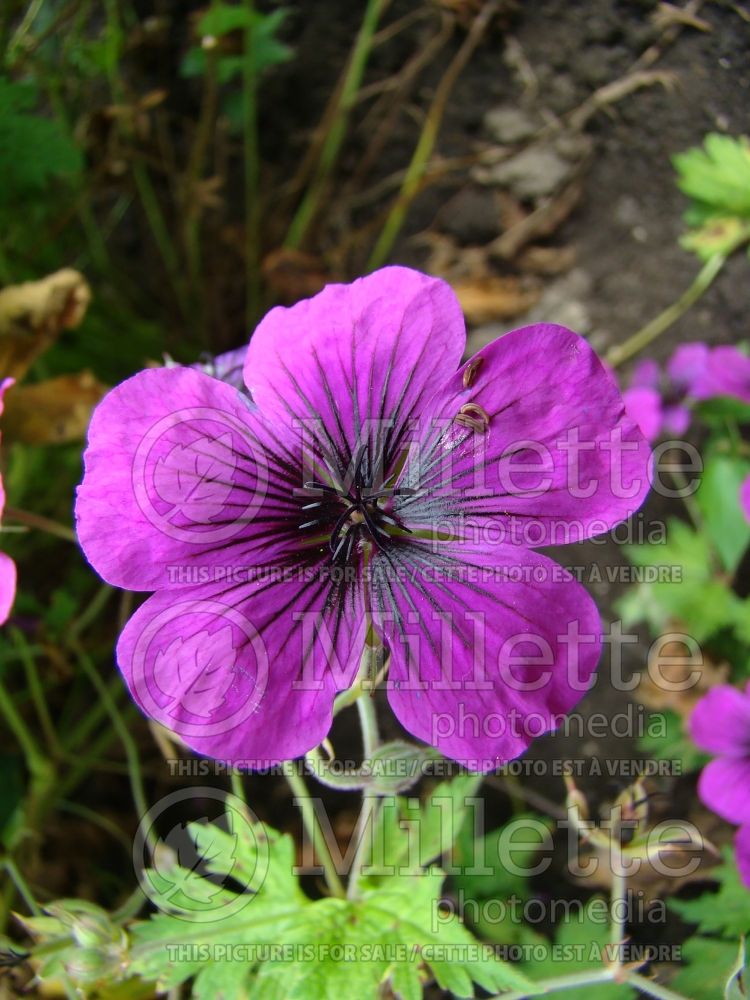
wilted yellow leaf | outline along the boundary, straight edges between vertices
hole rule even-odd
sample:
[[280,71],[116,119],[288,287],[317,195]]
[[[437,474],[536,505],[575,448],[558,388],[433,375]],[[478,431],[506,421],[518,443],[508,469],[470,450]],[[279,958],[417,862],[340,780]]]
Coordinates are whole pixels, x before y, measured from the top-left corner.
[[77,327],[85,315],[91,296],[89,285],[80,273],[72,269],[62,269],[43,279],[6,287],[0,291],[0,376],[21,379],[34,361],[51,346],[62,330]]

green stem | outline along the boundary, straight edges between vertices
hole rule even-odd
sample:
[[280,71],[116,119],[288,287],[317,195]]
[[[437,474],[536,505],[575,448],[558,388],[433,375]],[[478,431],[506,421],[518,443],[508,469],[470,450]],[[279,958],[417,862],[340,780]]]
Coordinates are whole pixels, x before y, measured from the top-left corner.
[[345,136],[349,116],[357,97],[371,49],[377,25],[386,5],[386,0],[368,0],[363,20],[355,42],[335,113],[323,144],[315,173],[297,210],[290,226],[285,242],[285,247],[298,248],[303,241],[317,213],[328,182],[329,176],[337,158]]
[[670,306],[620,345],[613,347],[606,356],[607,363],[612,367],[616,367],[635,355],[652,342],[673,324],[702,296],[718,275],[729,256],[718,254],[711,257],[704,265],[688,289]]
[[48,709],[35,659],[32,650],[21,631],[13,627],[10,632],[12,640],[18,650],[24,669],[28,686],[40,725],[46,741],[52,753],[56,755],[60,755],[60,747],[56,732]]
[[[371,836],[368,840],[368,830],[373,834],[381,798],[366,787],[363,791],[362,806],[355,833],[358,838],[355,854],[349,875],[347,893],[348,898],[356,898],[359,891],[358,882],[369,855]],[[362,694],[356,703],[362,736],[363,754],[365,760],[370,760],[377,749],[379,737],[373,694]],[[370,649],[365,651],[369,658],[374,655],[374,651]]]
[[70,528],[42,515],[12,507],[6,506],[5,511],[5,517],[27,527],[44,531],[56,537],[78,544],[78,540],[74,531]]
[[11,857],[5,857],[2,862],[18,894],[23,900],[32,915],[37,916],[41,915],[41,911],[25,879]]
[[661,1000],[689,1000],[685,996],[655,982],[640,974],[634,972],[627,975],[627,982],[649,996]]
[[259,319],[260,301],[260,200],[259,196],[260,176],[260,160],[258,144],[258,114],[254,0],[244,0],[249,15],[244,41],[243,78],[243,139],[244,161],[245,219],[246,313],[246,325],[251,329]]
[[[140,760],[137,747],[119,710],[107,687],[99,675],[93,663],[78,643],[73,643],[79,662],[98,694],[105,707],[124,749],[128,766],[132,795],[140,820],[146,816],[148,807],[142,779]],[[148,835],[149,843],[152,847],[157,838],[154,829],[149,829]]]
[[465,40],[441,79],[399,192],[368,260],[366,271],[375,270],[385,262],[403,225],[407,211],[418,191],[436,142],[448,99],[457,79],[475,50],[498,7],[495,1],[491,0],[482,7],[481,11],[474,20]]
[[291,761],[284,766],[285,777],[293,793],[297,805],[301,812],[304,825],[317,856],[320,860],[324,870],[325,881],[332,895],[343,899],[347,895],[337,872],[326,841],[318,820],[306,783],[297,770],[295,762]]

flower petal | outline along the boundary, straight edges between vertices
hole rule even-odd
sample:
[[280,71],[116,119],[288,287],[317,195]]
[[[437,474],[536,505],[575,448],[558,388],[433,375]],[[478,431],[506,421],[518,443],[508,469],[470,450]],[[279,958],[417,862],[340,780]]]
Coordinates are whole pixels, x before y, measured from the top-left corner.
[[[431,406],[432,420],[423,419],[422,443],[404,472],[403,482],[420,490],[414,497],[399,497],[393,509],[410,526],[434,531],[469,521],[469,527],[486,531],[488,523],[502,528],[504,542],[534,547],[578,541],[600,534],[637,511],[649,489],[650,446],[626,411],[617,385],[587,343],[575,333],[556,325],[542,324],[513,331],[484,348],[454,376]],[[422,491],[432,493],[432,503],[424,504]],[[454,534],[466,536],[459,526]]]
[[675,387],[684,391],[689,391],[696,379],[704,371],[710,352],[708,347],[703,341],[679,345],[675,350],[667,364],[666,369],[669,378]]
[[214,584],[185,593],[159,592],[147,600],[129,621],[118,642],[117,660],[133,698],[145,713],[173,731],[194,751],[250,769],[260,769],[298,756],[319,744],[330,730],[335,692],[351,685],[364,644],[365,632],[361,600],[352,594],[347,607],[336,613],[327,609],[330,583],[313,577],[302,583],[299,579],[260,579],[222,587]]
[[6,553],[0,552],[0,625],[4,624],[8,618],[15,598],[17,578],[16,567],[14,562]]
[[722,818],[732,823],[750,823],[750,757],[720,757],[710,762],[701,773],[698,784],[698,793],[701,800],[705,805]]
[[508,546],[431,545],[412,541],[399,548],[380,551],[372,563],[372,594],[376,607],[375,626],[391,650],[388,684],[390,705],[406,730],[474,771],[488,771],[523,753],[533,739],[555,728],[590,686],[600,653],[601,629],[598,611],[586,591],[561,567],[539,553]]
[[637,424],[644,437],[649,441],[655,440],[659,435],[662,425],[662,403],[660,394],[654,389],[646,387],[632,387],[623,391],[623,399],[628,416]]
[[695,706],[689,720],[690,737],[697,747],[711,753],[735,756],[750,756],[750,696],[730,685],[719,685],[710,689]]
[[325,287],[319,294],[290,308],[276,307],[261,322],[251,338],[245,365],[245,380],[253,398],[264,414],[283,424],[305,422],[313,439],[342,475],[361,446],[383,431],[387,444],[457,368],[465,346],[465,326],[458,301],[448,284],[405,267],[387,267],[347,285],[335,284]]
[[734,346],[721,346],[711,349],[705,364],[691,383],[690,392],[696,399],[703,400],[723,396],[730,396],[750,404],[750,358]]
[[288,543],[289,515],[299,513],[299,502],[293,503],[293,490],[300,485],[301,461],[258,416],[244,396],[223,382],[186,367],[143,371],[111,391],[98,406],[92,418],[85,455],[85,476],[77,494],[76,512],[79,541],[92,565],[108,583],[134,590],[151,590],[179,586],[214,579],[225,566],[258,562],[261,552],[268,561],[277,557]]

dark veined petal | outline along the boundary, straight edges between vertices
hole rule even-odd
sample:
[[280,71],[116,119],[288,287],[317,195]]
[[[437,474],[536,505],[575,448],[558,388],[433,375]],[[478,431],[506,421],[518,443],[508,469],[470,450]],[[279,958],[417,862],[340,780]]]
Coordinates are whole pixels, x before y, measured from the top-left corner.
[[510,546],[431,545],[409,542],[402,547],[381,552],[373,559],[371,590],[377,628],[391,651],[388,687],[390,704],[405,729],[474,771],[488,771],[523,753],[533,739],[555,728],[589,688],[600,654],[601,630],[598,612],[588,593],[561,567],[540,554]]
[[540,324],[511,332],[483,349],[456,374],[430,406],[431,419],[424,417],[419,448],[415,448],[402,481],[419,488],[415,496],[399,498],[394,509],[412,527],[439,528],[466,536],[461,520],[483,531],[490,518],[505,542],[533,547],[579,541],[604,532],[638,510],[648,492],[651,450],[635,422],[627,415],[618,386],[587,343],[574,332],[553,324]]
[[129,621],[119,640],[116,658],[132,695],[143,711],[179,735],[194,751],[257,770],[300,755],[322,742],[331,727],[334,694],[351,685],[364,644],[365,631],[362,604],[355,592],[331,604],[332,584],[314,573],[304,578],[291,570],[288,577],[261,576],[248,582],[198,587],[188,593],[160,592],[149,598]]
[[271,430],[243,396],[217,379],[186,367],[143,371],[111,391],[97,407],[90,426],[85,456],[85,476],[77,494],[76,511],[78,538],[90,562],[108,583],[137,591],[187,586],[213,579],[237,566],[278,561],[295,529],[289,520],[299,511],[292,492],[301,485],[301,461],[292,438],[287,445],[276,430]]
[[245,380],[254,400],[265,415],[282,424],[304,422],[311,447],[316,446],[343,474],[364,444],[373,458],[381,451],[396,452],[405,427],[458,366],[465,346],[465,326],[458,301],[448,284],[405,267],[387,267],[347,285],[331,284],[314,297],[288,308],[278,307],[267,314],[252,336],[245,363]]

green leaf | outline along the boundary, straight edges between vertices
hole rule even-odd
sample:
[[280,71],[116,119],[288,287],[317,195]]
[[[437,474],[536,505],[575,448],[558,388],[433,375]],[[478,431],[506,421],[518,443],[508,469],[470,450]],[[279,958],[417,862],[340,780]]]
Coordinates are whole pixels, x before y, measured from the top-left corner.
[[45,190],[53,178],[73,179],[82,172],[83,165],[82,156],[70,137],[58,122],[43,116],[34,110],[38,101],[36,88],[30,83],[14,83],[0,77],[0,176],[2,180],[0,187],[0,208],[15,206],[19,200],[27,200]]
[[[228,903],[225,910],[215,910],[209,923],[198,918],[194,897],[182,908],[178,892],[168,900],[173,912],[162,912],[107,936],[83,950],[70,931],[69,923],[57,916],[33,919],[40,955],[53,954],[55,959],[42,966],[41,978],[67,970],[75,985],[93,986],[101,980],[109,985],[137,977],[166,992],[194,978],[193,995],[202,1000],[221,996],[223,1000],[305,1000],[313,995],[321,1000],[339,1000],[343,996],[374,996],[386,985],[408,1000],[420,1000],[424,982],[434,979],[441,988],[457,996],[473,996],[474,982],[490,993],[529,987],[529,979],[510,965],[497,959],[492,948],[475,940],[458,918],[440,907],[443,872],[437,869],[408,876],[395,876],[365,888],[357,899],[327,898],[313,901],[304,895],[293,872],[295,854],[292,839],[265,828],[265,842],[253,832],[192,824],[189,828],[195,838],[197,851],[207,871],[244,882],[249,878],[256,891],[238,908],[232,903],[239,898],[232,890],[222,886],[220,901]],[[211,887],[202,894],[213,907],[217,885],[205,878]],[[184,869],[192,878],[201,877],[192,869]]]
[[410,870],[416,872],[449,851],[454,843],[472,806],[477,787],[476,775],[460,774],[451,780],[439,783],[422,803],[415,797],[388,796],[383,798],[373,837],[373,864],[366,868],[366,879],[368,883],[395,872],[400,875]]
[[745,459],[715,454],[707,457],[700,486],[695,496],[696,502],[702,514],[706,530],[727,571],[734,573],[750,540],[750,526],[740,506],[739,494],[741,485],[750,472],[750,462]]
[[750,145],[746,137],[735,138],[712,133],[705,136],[703,148],[695,147],[672,158],[678,174],[678,187],[693,200],[684,218],[691,229],[682,239],[682,245],[705,260],[717,254],[727,255],[750,238]]
[[750,144],[745,136],[737,138],[712,133],[705,136],[703,149],[697,147],[674,156],[673,162],[678,174],[678,187],[704,210],[710,209],[717,216],[736,216],[750,218]]
[[742,883],[730,848],[725,848],[724,853],[724,861],[722,865],[710,871],[710,876],[718,882],[718,891],[705,893],[694,899],[687,900],[672,898],[668,900],[669,907],[674,910],[686,921],[697,925],[697,931],[703,935],[715,934],[723,938],[734,940],[750,933],[750,892]]
[[639,583],[615,604],[625,627],[646,621],[654,634],[664,634],[674,622],[689,623],[691,634],[698,642],[702,642],[721,629],[734,624],[742,614],[742,603],[725,582],[715,577],[715,557],[708,535],[696,532],[683,522],[673,519],[667,522],[667,540],[664,544],[627,546],[625,552],[634,565],[668,570],[666,579]]
[[664,719],[667,731],[665,735],[655,735],[651,733],[644,733],[638,741],[638,748],[648,756],[661,760],[679,761],[681,766],[680,773],[686,774],[703,766],[709,760],[709,756],[696,747],[684,730],[682,719],[676,712],[667,710],[661,713]]
[[[601,969],[608,962],[609,926],[607,902],[601,897],[595,897],[588,902],[579,919],[574,917],[561,923],[556,936],[554,946],[550,946],[547,958],[540,958],[535,954],[534,961],[526,967],[536,981],[589,970]],[[574,995],[579,1000],[622,1000],[636,995],[631,989],[612,983],[600,983],[585,987],[577,987],[574,994],[567,990],[554,990],[544,993],[545,997],[569,998]]]
[[727,421],[732,421],[742,424],[750,423],[750,405],[739,400],[729,397],[719,397],[710,400],[700,401],[695,408],[696,418],[710,427],[719,428],[725,431]]
[[724,996],[724,1000],[746,1000],[747,996],[745,985],[748,980],[747,971],[747,961],[745,943],[743,938],[740,943],[737,958],[734,966],[730,972],[729,977],[725,985]]
[[[245,6],[219,3],[214,5],[199,21],[198,32],[203,37],[220,38],[234,31],[245,31],[252,26],[253,62],[257,74],[292,58],[294,52],[275,36],[290,12],[284,8],[265,14],[249,11]],[[217,58],[217,72],[219,83],[225,84],[242,75],[245,56],[220,52]],[[208,56],[203,47],[193,47],[186,53],[181,66],[181,74],[186,77],[201,76],[206,72]]]
[[737,944],[723,940],[697,936],[687,940],[682,946],[682,956],[684,965],[678,972],[670,985],[676,991],[693,1000],[715,1000],[723,996],[726,983],[736,966]]

